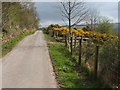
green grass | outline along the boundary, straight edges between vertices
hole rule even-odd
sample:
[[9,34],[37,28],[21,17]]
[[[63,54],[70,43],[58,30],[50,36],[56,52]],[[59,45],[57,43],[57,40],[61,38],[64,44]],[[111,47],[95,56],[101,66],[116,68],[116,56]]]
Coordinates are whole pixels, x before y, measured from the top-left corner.
[[97,88],[101,87],[98,85],[100,84],[95,81],[88,79],[89,78],[83,79],[84,77],[88,77],[88,72],[87,72],[83,70],[78,77],[78,74],[75,67],[76,67],[76,64],[70,60],[71,54],[70,56],[70,52],[66,49],[67,48],[63,46],[65,45],[59,44],[48,44],[49,48],[49,50],[53,64],[53,66],[54,66],[57,77],[57,81],[58,81],[60,87],[65,88]]
[[[48,42],[55,42],[53,43],[48,43],[49,51],[51,58],[54,68],[56,75],[57,81],[60,87],[63,88],[99,88],[101,86],[99,82],[98,81],[94,81],[94,80],[90,78],[90,75],[89,70],[86,69],[82,67],[81,68],[80,67],[76,62],[77,61],[72,55],[71,57],[71,53],[68,50],[64,45],[64,44],[56,42],[58,41],[54,39],[56,38],[51,37],[49,34],[45,34],[44,32],[45,37]],[[78,70],[79,67],[80,69],[81,70]]]
[[43,32],[43,33],[45,37],[48,42],[50,41],[55,42],[56,41],[55,38],[54,38],[47,34]]
[[21,34],[17,36],[15,37],[17,38],[14,38],[7,42],[2,45],[2,56],[0,57],[2,57],[12,50],[12,49],[17,43],[23,39],[28,35],[35,33],[33,32],[26,32]]

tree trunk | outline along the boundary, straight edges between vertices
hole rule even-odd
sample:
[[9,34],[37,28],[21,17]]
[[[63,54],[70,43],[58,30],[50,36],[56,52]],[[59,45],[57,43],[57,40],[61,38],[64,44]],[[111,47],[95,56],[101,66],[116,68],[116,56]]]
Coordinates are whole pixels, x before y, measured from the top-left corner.
[[71,56],[73,53],[73,42],[72,44],[73,40],[72,34],[70,39],[71,43],[70,46],[71,52]]
[[67,47],[67,35],[65,35],[65,47]]
[[69,33],[70,37],[69,35],[70,41],[70,46],[71,56],[72,54],[72,38],[71,25],[71,2],[69,0],[69,14],[68,12],[69,20]]

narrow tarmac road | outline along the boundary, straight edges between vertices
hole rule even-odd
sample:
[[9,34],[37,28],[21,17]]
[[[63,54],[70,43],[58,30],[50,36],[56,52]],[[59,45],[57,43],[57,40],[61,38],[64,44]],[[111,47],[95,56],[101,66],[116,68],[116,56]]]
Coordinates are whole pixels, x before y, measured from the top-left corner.
[[2,88],[56,88],[57,86],[53,70],[49,55],[47,45],[42,32],[40,31],[36,31],[36,33],[27,37],[23,40],[9,53],[2,59]]

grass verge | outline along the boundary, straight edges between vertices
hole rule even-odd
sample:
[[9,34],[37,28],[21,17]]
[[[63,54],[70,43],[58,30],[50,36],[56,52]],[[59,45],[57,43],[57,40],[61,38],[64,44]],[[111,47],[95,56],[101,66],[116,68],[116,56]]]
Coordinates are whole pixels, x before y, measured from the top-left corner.
[[56,42],[55,38],[54,38],[47,34],[43,32],[44,35],[46,40],[49,42]]
[[55,39],[50,36],[51,35],[44,34],[47,41],[52,42],[54,41],[54,43],[48,43],[49,51],[52,61],[55,71],[57,80],[60,87],[63,88],[99,88],[100,86],[100,84],[98,82],[91,79],[90,80],[89,73],[89,72],[83,68],[81,69],[83,70],[79,70],[78,67],[80,66],[76,65],[77,64],[73,61],[76,59],[72,58],[72,57],[70,53],[66,47],[65,48],[64,44],[57,43],[57,41],[55,44]]
[[65,45],[59,44],[48,44],[49,48],[49,50],[53,64],[55,69],[57,80],[59,84],[60,87],[65,88],[98,88],[100,87],[98,83],[95,81],[88,79],[90,78],[85,78],[88,76],[88,72],[84,71],[83,71],[78,75],[77,71],[76,70],[76,64],[71,61],[70,60],[70,55],[71,55],[69,51],[63,46]]
[[10,52],[15,45],[20,41],[26,37],[26,36],[34,33],[35,32],[26,32],[21,34],[17,36],[15,37],[17,38],[14,38],[7,42],[2,45],[2,56],[1,57],[5,56],[8,52]]

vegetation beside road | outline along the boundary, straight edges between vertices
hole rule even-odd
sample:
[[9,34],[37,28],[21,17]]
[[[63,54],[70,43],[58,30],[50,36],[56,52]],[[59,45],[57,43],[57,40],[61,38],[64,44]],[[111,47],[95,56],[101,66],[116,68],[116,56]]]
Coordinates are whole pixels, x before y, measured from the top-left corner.
[[47,41],[48,42],[55,42],[57,40],[53,37],[52,37],[49,35],[45,33],[44,34],[45,38]]
[[2,49],[1,56],[3,56],[9,52],[16,44],[26,36],[32,34],[37,28],[38,30],[39,24],[39,18],[38,18],[36,10],[33,2],[3,2],[2,5],[2,32],[1,30],[2,38],[2,44],[1,42]]
[[[58,51],[61,51],[60,57],[59,54],[57,58],[62,58],[67,53],[71,53],[69,56],[70,57],[65,57],[69,60],[77,64],[75,65],[78,73],[80,72],[80,76],[82,72],[83,71],[87,72],[87,76],[92,78],[90,79],[92,80],[86,79],[88,80],[85,79],[86,82],[87,80],[90,81],[92,83],[91,81],[96,81],[102,82],[102,86],[104,87],[111,88],[115,88],[119,87],[118,81],[119,77],[119,66],[118,47],[118,37],[107,33],[100,33],[93,31],[95,30],[90,31],[88,27],[88,30],[86,27],[82,29],[76,29],[72,28],[72,37],[74,42],[72,42],[72,48],[71,50],[70,48],[70,44],[71,42],[69,37],[68,36],[67,38],[69,29],[66,27],[61,27],[57,24],[52,24],[45,28],[44,29],[44,33],[46,33],[47,34],[48,39],[50,38],[54,38],[56,41],[57,42],[47,43],[50,44],[61,44],[65,46],[64,49]],[[52,52],[57,47],[53,46],[53,50],[50,51]],[[69,52],[64,53],[64,50],[66,50]],[[73,52],[72,54],[71,51],[73,48]],[[59,46],[60,49],[63,46]],[[84,76],[86,77],[86,74],[82,76]],[[64,82],[63,80],[62,84]],[[97,86],[96,84],[95,88]],[[89,83],[88,86],[89,88]],[[109,54],[108,52],[109,50]],[[54,54],[53,56],[55,56]],[[74,55],[74,59],[73,57]],[[81,79],[80,81],[82,81]],[[64,88],[64,85],[63,86]]]
[[13,47],[23,39],[27,36],[34,33],[34,31],[32,32],[26,32],[19,35],[7,42],[2,45],[2,57],[12,50]]
[[2,57],[2,32],[0,32],[0,57]]
[[[55,70],[56,76],[58,83],[61,88],[99,88],[100,86],[100,84],[96,81],[91,80],[89,76],[89,72],[86,70],[85,69],[80,72],[79,71],[77,67],[76,69],[77,65],[75,62],[72,61],[76,61],[71,55],[70,53],[64,45],[65,44],[56,42],[56,40],[54,38],[47,34],[44,34],[46,39],[49,43],[48,44],[49,50],[53,65]],[[52,43],[53,42],[55,43]]]

